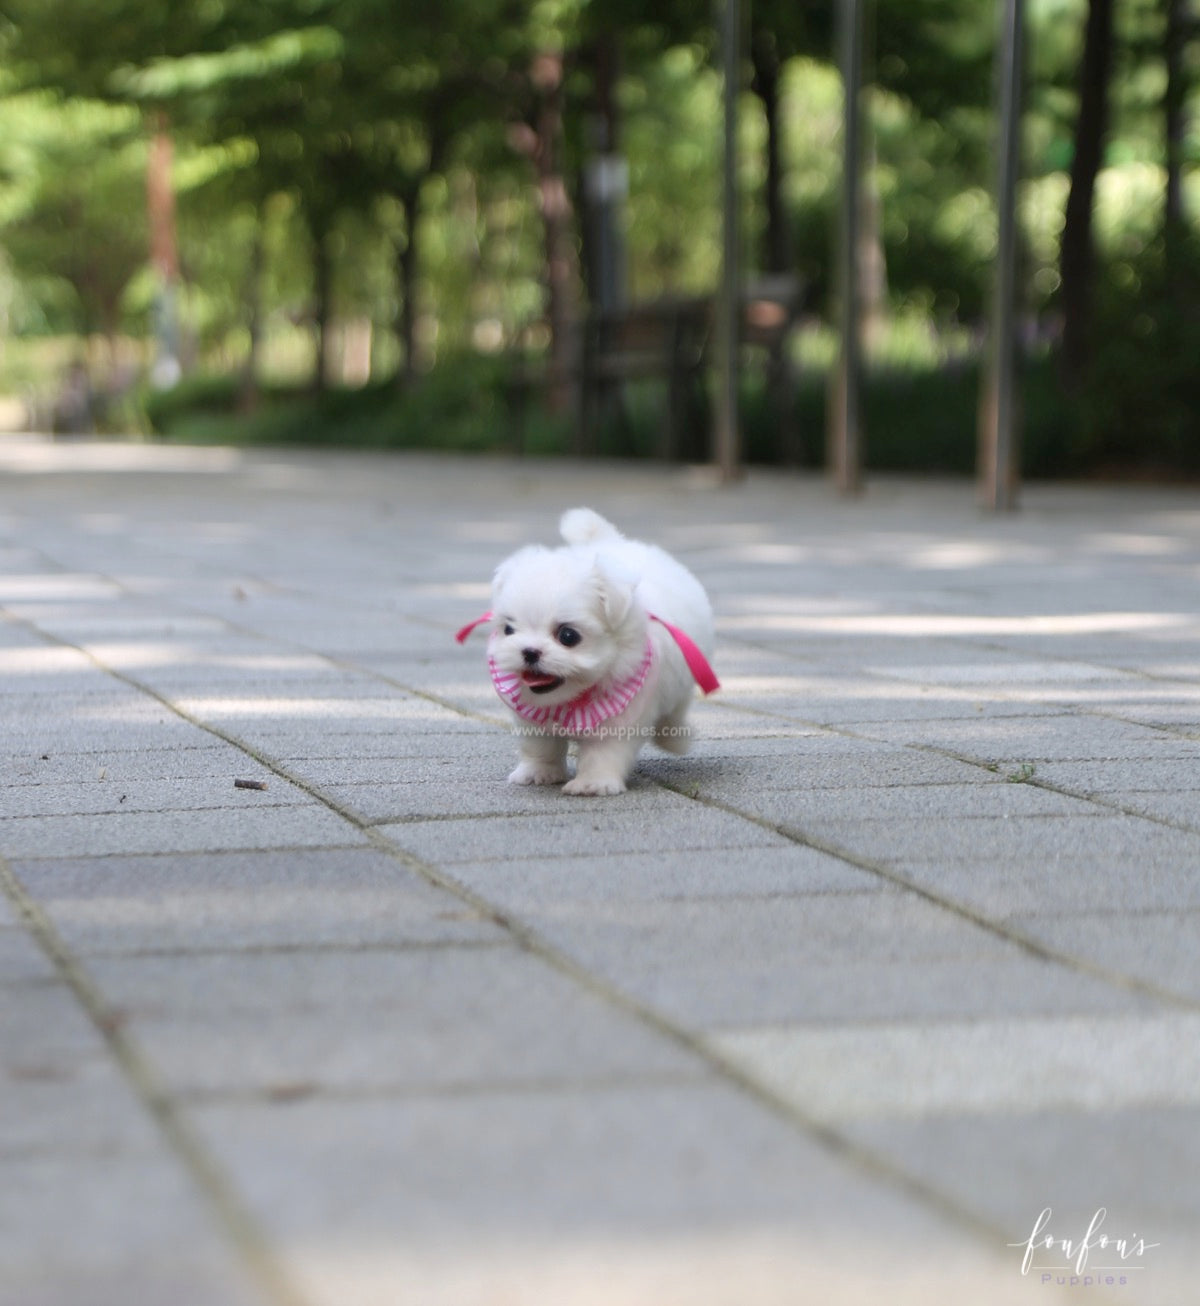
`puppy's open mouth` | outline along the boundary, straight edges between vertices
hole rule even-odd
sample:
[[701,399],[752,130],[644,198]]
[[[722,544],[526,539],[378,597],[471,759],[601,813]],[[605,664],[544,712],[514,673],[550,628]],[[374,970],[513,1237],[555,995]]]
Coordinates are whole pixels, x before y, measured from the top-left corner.
[[522,673],[521,678],[526,688],[535,694],[543,694],[551,692],[556,689],[564,683],[564,678],[545,674],[531,670],[527,670]]

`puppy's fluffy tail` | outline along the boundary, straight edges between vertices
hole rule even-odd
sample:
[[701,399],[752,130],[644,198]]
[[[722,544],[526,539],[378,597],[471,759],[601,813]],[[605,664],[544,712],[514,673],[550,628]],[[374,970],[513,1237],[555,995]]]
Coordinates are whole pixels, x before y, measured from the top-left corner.
[[560,523],[560,532],[566,543],[575,545],[590,543],[605,539],[614,539],[621,538],[620,532],[607,520],[589,508],[580,507],[568,510],[562,517]]

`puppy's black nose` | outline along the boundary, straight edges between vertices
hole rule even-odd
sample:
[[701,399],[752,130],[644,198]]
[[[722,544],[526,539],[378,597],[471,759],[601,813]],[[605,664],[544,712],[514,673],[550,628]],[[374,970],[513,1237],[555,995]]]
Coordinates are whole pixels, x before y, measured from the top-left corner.
[[522,652],[523,659],[528,666],[535,666],[541,657],[541,650],[536,648],[524,648]]

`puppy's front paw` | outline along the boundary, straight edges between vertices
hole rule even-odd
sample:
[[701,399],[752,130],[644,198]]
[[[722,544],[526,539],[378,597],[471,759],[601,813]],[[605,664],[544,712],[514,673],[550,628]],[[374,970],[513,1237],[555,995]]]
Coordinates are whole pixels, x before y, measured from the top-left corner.
[[538,762],[522,761],[508,776],[508,783],[519,785],[557,785],[567,779],[567,771],[563,766]]
[[580,796],[603,796],[616,795],[626,791],[626,785],[622,776],[576,776],[563,789],[564,794]]

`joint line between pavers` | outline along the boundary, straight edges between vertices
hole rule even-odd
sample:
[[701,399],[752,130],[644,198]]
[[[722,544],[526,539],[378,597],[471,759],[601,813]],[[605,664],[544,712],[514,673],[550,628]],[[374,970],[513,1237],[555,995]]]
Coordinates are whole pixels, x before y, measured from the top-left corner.
[[1104,967],[1062,951],[935,891],[895,869],[856,854],[834,843],[808,835],[785,823],[778,823],[741,810],[734,805],[715,799],[698,796],[683,787],[656,779],[656,784],[691,800],[749,821],[796,844],[824,853],[918,895],[925,900],[1018,947],[1038,958],[1102,980],[1113,985],[1188,1011],[1200,1010],[1200,1001],[1158,986],[1140,978]]
[[695,1057],[700,1063],[793,1128],[799,1128],[845,1162],[917,1200],[975,1236],[993,1243],[1002,1230],[965,1210],[950,1197],[824,1121],[803,1111],[796,1103],[774,1092],[700,1036],[589,971],[535,930],[389,840],[375,829],[366,829],[370,841],[434,884],[467,902],[506,931],[519,947],[536,957],[597,998],[634,1019]]
[[383,1101],[419,1102],[479,1098],[533,1099],[554,1093],[568,1093],[572,1096],[594,1097],[620,1090],[694,1088],[698,1081],[697,1073],[632,1071],[584,1079],[565,1077],[521,1080],[415,1081],[380,1081],[371,1085],[331,1087],[303,1081],[262,1089],[205,1088],[190,1090],[180,1098],[189,1105],[260,1105],[264,1102],[296,1102],[318,1097],[322,1103],[362,1104]]
[[156,1125],[169,1149],[191,1177],[248,1272],[273,1306],[310,1306],[289,1278],[262,1231],[239,1199],[233,1185],[181,1117],[175,1100],[159,1081],[151,1065],[122,1028],[119,1016],[95,987],[45,912],[28,894],[5,858],[0,857],[0,890],[12,905],[19,920],[51,963],[99,1033],[127,1083]]
[[[1006,777],[1008,782],[1023,784],[1049,792],[1083,801],[1116,813],[1166,828],[1190,834],[1199,832],[1196,826],[1156,814],[1148,813],[1124,805],[1117,799],[1047,780],[1031,772],[1028,776]],[[994,764],[982,761],[967,754],[933,744],[913,743],[903,746],[922,752],[947,758],[995,774],[1000,774]],[[1078,716],[1095,714],[1078,712]]]
[[[232,944],[225,946],[190,946],[185,950],[188,960],[199,958],[256,957],[367,954],[462,952],[482,952],[507,948],[511,945],[504,939],[466,937],[438,939],[403,938],[387,942],[362,941],[350,943],[333,942],[262,944]],[[111,950],[100,947],[88,949],[88,957],[98,959],[178,959],[181,953],[179,948],[144,946]]]

